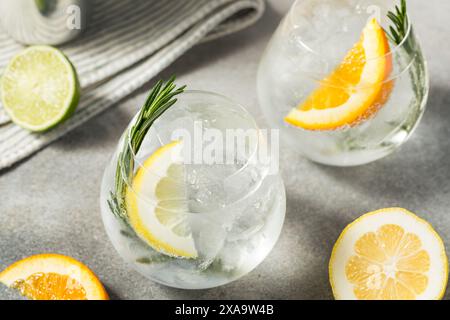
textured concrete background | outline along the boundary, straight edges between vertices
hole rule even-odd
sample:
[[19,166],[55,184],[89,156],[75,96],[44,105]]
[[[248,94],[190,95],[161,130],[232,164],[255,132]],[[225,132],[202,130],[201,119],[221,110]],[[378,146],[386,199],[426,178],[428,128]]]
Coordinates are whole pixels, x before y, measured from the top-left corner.
[[[450,39],[450,25],[448,21],[450,2],[441,0],[409,0],[411,15],[429,61],[431,77],[431,92],[427,111],[419,128],[410,141],[396,153],[378,162],[357,168],[343,169],[320,166],[304,160],[283,145],[281,163],[288,196],[287,217],[281,238],[270,256],[254,271],[237,282],[219,288],[199,291],[189,291],[167,288],[151,282],[127,266],[115,252],[104,231],[99,210],[99,195],[102,172],[115,147],[121,133],[144,100],[146,86],[142,91],[92,120],[28,160],[0,174],[0,270],[20,258],[43,252],[56,252],[72,256],[84,262],[96,272],[106,286],[112,298],[123,299],[246,299],[332,299],[328,279],[327,264],[333,243],[345,225],[363,213],[383,207],[400,206],[412,210],[431,222],[450,248],[450,51],[445,49]],[[245,104],[261,124],[263,120],[258,109],[255,90],[255,76],[259,59],[271,35],[292,1],[271,0],[267,13],[258,24],[238,34],[196,47],[160,76],[165,78],[177,73],[179,82],[188,84],[190,88],[217,91]],[[1,287],[0,299],[17,297],[14,293]]]

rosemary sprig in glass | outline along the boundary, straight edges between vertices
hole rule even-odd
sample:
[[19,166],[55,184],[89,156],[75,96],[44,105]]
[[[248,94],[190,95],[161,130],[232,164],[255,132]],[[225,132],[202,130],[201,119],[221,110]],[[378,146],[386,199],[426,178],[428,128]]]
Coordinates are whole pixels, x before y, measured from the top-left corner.
[[406,0],[401,0],[400,6],[395,5],[395,11],[389,11],[387,15],[393,24],[389,29],[390,33],[387,33],[390,38],[395,44],[400,45],[403,40],[406,36],[409,28],[409,21],[407,13]]
[[[152,89],[144,105],[140,111],[133,126],[125,133],[122,149],[118,156],[115,179],[115,190],[110,192],[110,199],[107,201],[111,211],[128,227],[126,231],[122,229],[121,233],[124,237],[133,238],[137,236],[133,233],[133,229],[129,224],[126,203],[126,191],[127,185],[126,181],[130,181],[133,177],[135,168],[134,155],[137,154],[148,131],[153,124],[163,113],[177,102],[176,96],[184,92],[186,86],[178,87],[174,84],[175,77],[173,77],[166,82],[159,81]],[[168,262],[179,258],[177,258],[165,255],[148,248],[148,255],[136,259],[137,263],[150,265],[151,264],[159,264]],[[205,272],[221,274],[226,273],[231,273],[234,271],[226,271],[220,259],[217,259],[201,272]]]
[[172,77],[166,82],[161,80],[153,87],[148,96],[145,103],[139,113],[133,126],[126,132],[123,143],[123,148],[118,157],[115,178],[115,190],[110,193],[110,197],[108,204],[112,212],[127,225],[129,225],[126,204],[126,190],[127,186],[126,181],[130,181],[134,174],[134,165],[135,167],[134,157],[138,152],[145,137],[148,131],[155,121],[168,109],[177,102],[176,96],[185,91],[186,86],[177,87],[174,82],[176,77]]
[[408,59],[403,63],[405,67],[415,59],[418,59],[419,62],[413,63],[410,69],[411,79],[413,87],[419,101],[426,95],[426,87],[424,83],[426,76],[426,70],[424,58],[419,51],[414,34],[408,17],[406,0],[401,0],[400,5],[396,5],[393,11],[389,11],[387,15],[392,24],[389,28],[389,32],[386,32],[391,41],[397,45],[402,47],[406,54]]

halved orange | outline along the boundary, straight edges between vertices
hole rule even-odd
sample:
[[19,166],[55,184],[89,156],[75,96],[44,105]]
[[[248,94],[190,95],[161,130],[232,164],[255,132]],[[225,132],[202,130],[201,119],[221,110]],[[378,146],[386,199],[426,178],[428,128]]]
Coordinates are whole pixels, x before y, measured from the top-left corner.
[[18,289],[20,293],[28,298],[36,300],[108,300],[108,294],[99,280],[96,276],[88,267],[74,259],[63,255],[55,254],[41,254],[28,257],[13,264],[0,273],[0,282],[11,288]]
[[392,69],[392,61],[389,44],[385,32],[376,20],[372,18],[364,29],[360,40],[348,53],[336,70],[320,82],[320,86],[307,97],[305,101],[287,115],[285,121],[295,126],[310,130],[333,130],[348,125],[352,126],[367,119],[381,108],[387,102],[393,87],[393,81],[388,79]]

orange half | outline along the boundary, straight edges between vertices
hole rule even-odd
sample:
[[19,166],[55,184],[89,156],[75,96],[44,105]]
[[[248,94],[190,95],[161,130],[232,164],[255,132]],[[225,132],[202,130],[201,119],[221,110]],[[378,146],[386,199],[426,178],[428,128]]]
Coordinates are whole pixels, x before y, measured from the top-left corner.
[[99,280],[95,275],[88,267],[74,259],[69,257],[57,254],[41,254],[32,256],[16,262],[0,273],[0,282],[9,287],[17,289],[20,293],[28,298],[36,300],[108,300],[108,294]]
[[387,102],[393,87],[393,81],[386,81],[392,70],[392,59],[388,40],[385,32],[376,20],[372,19],[363,30],[360,41],[349,51],[341,64],[326,78],[322,80],[319,87],[301,104],[290,112],[284,119],[288,123],[301,128],[311,130],[333,130],[348,125],[354,125],[368,118],[380,109]]

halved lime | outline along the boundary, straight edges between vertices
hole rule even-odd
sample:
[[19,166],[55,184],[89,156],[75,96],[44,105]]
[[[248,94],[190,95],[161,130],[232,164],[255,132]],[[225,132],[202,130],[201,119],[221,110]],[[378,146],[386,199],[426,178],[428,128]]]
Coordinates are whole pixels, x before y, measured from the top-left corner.
[[65,55],[58,49],[48,46],[32,46],[15,55],[9,63],[0,81],[0,92],[3,105],[13,122],[26,129],[38,132],[50,129],[67,119],[74,111],[79,102],[80,90],[78,78],[74,67]]

